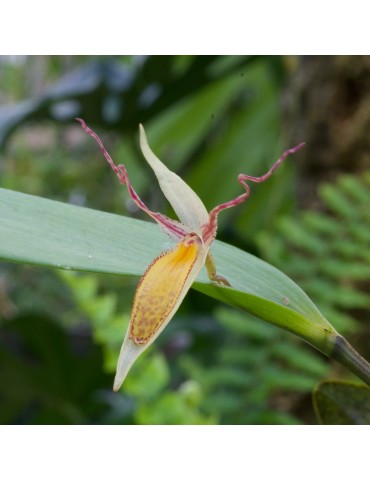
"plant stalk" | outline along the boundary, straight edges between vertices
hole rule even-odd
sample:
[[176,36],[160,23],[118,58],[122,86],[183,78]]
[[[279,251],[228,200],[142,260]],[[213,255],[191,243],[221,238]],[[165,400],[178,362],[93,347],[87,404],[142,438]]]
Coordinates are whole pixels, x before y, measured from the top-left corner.
[[336,338],[333,352],[330,357],[334,359],[340,363],[348,368],[352,372],[362,380],[370,387],[370,364],[350,345],[344,337],[338,335]]

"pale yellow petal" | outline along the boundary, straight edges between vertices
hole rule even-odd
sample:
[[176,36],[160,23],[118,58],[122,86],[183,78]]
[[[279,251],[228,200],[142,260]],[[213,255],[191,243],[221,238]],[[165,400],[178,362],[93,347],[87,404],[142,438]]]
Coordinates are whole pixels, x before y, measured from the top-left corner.
[[171,250],[161,255],[152,262],[139,283],[135,296],[129,328],[121,349],[114,386],[114,391],[118,390],[132,365],[137,358],[158,336],[173,317],[204,263],[208,250],[203,244],[197,235],[191,234],[186,237]]
[[147,347],[149,345],[136,345],[129,337],[129,331],[127,331],[124,341],[121,348],[117,365],[116,372],[113,389],[115,392],[119,390],[123,382],[132,366],[135,361],[140,355]]
[[149,164],[153,170],[159,182],[161,189],[173,208],[181,222],[185,225],[191,227],[192,231],[200,233],[200,227],[208,222],[208,213],[204,205],[196,193],[177,175],[168,169],[155,155],[149,147],[144,129],[140,124],[140,143],[143,154]]

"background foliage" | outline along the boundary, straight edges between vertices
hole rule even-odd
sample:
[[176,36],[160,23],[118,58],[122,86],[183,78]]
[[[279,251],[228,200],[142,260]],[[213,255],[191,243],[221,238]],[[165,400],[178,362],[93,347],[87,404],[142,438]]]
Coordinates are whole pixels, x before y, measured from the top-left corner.
[[[311,147],[301,166],[295,158],[282,166],[266,184],[253,187],[249,204],[222,213],[218,237],[277,265],[306,290],[339,331],[350,334],[364,357],[368,352],[369,325],[364,322],[369,308],[369,199],[366,146],[362,164],[346,162],[346,176],[332,181],[343,169],[343,163],[330,163],[331,184],[321,184],[326,177],[314,162],[313,144],[319,152],[331,150],[326,138],[307,128],[303,119],[312,117],[313,103],[300,79],[310,60],[280,57],[1,57],[0,62],[0,139],[2,145],[0,186],[62,201],[141,218],[141,214],[134,209],[94,145],[72,120],[78,114],[98,131],[116,161],[125,163],[136,191],[156,210],[168,209],[138,149],[137,123],[144,122],[153,150],[172,169],[179,173],[211,208],[241,191],[235,179],[240,171],[254,175],[263,174],[284,149],[304,140]],[[126,278],[56,271],[2,263],[0,273],[0,422],[5,423],[136,423],[140,424],[235,423],[315,423],[310,396],[314,384],[328,376],[351,377],[293,336],[246,314],[225,307],[192,290],[175,318],[154,345],[137,361],[120,394],[111,393],[112,379],[136,284]],[[343,70],[326,80],[334,93],[343,80]],[[346,97],[354,113],[359,102],[352,78],[352,95]],[[312,189],[315,172],[318,180]]]

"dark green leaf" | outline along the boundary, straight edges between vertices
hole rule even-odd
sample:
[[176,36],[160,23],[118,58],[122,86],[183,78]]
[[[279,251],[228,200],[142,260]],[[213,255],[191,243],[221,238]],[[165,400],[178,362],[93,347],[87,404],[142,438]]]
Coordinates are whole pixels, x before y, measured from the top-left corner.
[[341,382],[335,382],[327,381],[319,384],[314,391],[313,396],[313,400],[316,414],[320,423],[330,425],[370,425],[370,388],[363,385]]

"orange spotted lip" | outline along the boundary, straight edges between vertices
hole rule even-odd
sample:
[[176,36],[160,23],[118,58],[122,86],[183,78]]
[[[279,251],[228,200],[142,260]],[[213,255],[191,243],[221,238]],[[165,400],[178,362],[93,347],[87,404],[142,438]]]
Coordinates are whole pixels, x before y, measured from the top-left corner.
[[153,261],[144,274],[139,283],[135,295],[130,325],[130,337],[137,345],[145,345],[157,332],[174,308],[186,281],[198,257],[201,243],[196,237],[189,235],[183,241],[178,243],[173,249],[160,255]]

